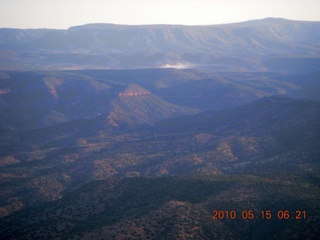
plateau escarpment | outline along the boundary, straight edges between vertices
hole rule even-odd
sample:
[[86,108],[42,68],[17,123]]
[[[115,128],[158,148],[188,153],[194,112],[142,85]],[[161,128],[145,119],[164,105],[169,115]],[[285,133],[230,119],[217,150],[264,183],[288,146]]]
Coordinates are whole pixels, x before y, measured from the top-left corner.
[[40,29],[31,30],[11,29],[0,29],[0,69],[5,70],[65,69],[112,68],[124,69],[133,68],[157,68],[165,66],[178,68],[195,66],[208,67],[217,71],[287,71],[288,69],[297,71],[312,70],[319,68],[320,47],[319,43],[320,35],[320,22],[291,21],[284,19],[269,18],[265,19],[232,24],[200,26],[163,25],[131,26],[108,24],[90,24],[82,26],[73,27],[66,30]]

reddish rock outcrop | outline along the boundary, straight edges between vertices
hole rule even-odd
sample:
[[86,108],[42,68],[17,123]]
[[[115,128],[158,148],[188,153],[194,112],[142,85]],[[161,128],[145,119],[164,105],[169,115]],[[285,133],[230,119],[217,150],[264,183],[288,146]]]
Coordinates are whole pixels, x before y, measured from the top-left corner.
[[119,96],[139,96],[152,94],[148,91],[144,91],[142,92],[123,92],[119,93]]
[[126,90],[118,94],[120,97],[127,96],[135,96],[150,95],[151,93],[151,92],[135,84],[131,84],[125,89]]

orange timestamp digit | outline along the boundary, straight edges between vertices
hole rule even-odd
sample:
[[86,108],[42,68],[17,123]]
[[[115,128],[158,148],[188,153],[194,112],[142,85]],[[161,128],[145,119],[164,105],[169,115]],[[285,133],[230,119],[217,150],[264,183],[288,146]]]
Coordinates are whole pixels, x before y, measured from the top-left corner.
[[294,212],[290,212],[289,210],[279,210],[277,213],[277,215],[278,219],[283,220],[283,219],[286,220],[291,218],[292,219],[300,220],[305,219],[306,219],[306,211],[296,210],[294,214]]
[[237,219],[250,220],[259,219],[263,219],[270,220],[273,218],[281,220],[295,219],[298,220],[306,219],[307,214],[305,210],[298,210],[294,211],[284,210],[279,210],[274,214],[273,215],[271,210],[263,210],[258,213],[256,213],[252,210],[242,210],[241,212],[237,213],[237,211],[233,210],[213,210],[213,214],[212,219],[216,220],[229,219],[233,219],[231,220]]
[[213,213],[213,217],[211,218],[216,219],[221,219],[219,220],[226,219],[235,219],[237,218],[237,214],[235,210],[214,210]]
[[267,219],[268,220],[272,219],[272,215],[270,210],[266,210],[265,212],[264,210],[260,212],[262,220],[263,219]]

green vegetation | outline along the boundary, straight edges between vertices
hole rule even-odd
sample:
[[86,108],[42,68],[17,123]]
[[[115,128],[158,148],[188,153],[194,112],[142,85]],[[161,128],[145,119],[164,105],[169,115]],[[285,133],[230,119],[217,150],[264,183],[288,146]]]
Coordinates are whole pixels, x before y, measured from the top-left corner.
[[[75,191],[63,199],[36,209],[21,212],[3,220],[1,224],[2,231],[0,236],[10,239],[24,239],[33,234],[34,239],[48,238],[52,235],[64,239],[80,239],[92,236],[96,239],[109,238],[113,236],[137,239],[155,238],[184,239],[192,238],[205,239],[211,238],[248,239],[273,239],[280,236],[292,237],[297,236],[315,239],[319,232],[320,194],[319,177],[312,174],[299,175],[295,174],[285,175],[195,175],[175,177],[145,178],[114,178],[92,182]],[[243,210],[252,210],[259,219],[247,220],[241,218],[213,220],[212,210],[235,210],[240,217]],[[277,214],[278,210],[289,210],[293,218],[286,220],[280,220]],[[260,211],[271,211],[272,219],[261,219]],[[307,215],[300,220],[296,219],[296,210],[306,211]],[[20,222],[14,222],[18,217]]]
[[[285,91],[292,95],[301,96],[297,89],[304,89],[304,83],[286,79],[288,75],[244,73],[224,73],[217,77],[201,70],[148,69],[149,70],[32,72],[26,73],[8,72],[0,82],[1,125],[0,154],[0,239],[219,239],[276,239],[304,238],[315,239],[319,234],[319,184],[320,104],[314,101],[294,99],[284,96],[272,96],[253,101],[260,97]],[[256,214],[271,212],[274,219],[212,219],[212,210],[237,211],[238,216],[251,210]],[[304,219],[278,220],[278,211],[283,214],[287,209],[294,218],[298,209]],[[211,110],[193,114],[207,108],[224,109],[220,111]]]

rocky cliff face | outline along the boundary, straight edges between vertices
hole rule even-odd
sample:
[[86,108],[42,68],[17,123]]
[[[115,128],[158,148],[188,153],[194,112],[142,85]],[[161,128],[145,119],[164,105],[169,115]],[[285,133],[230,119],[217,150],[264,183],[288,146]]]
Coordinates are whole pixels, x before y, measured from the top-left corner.
[[268,70],[268,67],[275,67],[279,68],[279,64],[270,63],[264,64],[265,57],[268,61],[271,56],[299,56],[297,62],[301,56],[309,57],[314,65],[307,64],[308,68],[313,70],[319,66],[319,52],[320,26],[319,22],[311,22],[293,21],[282,19],[263,19],[259,20],[232,24],[204,26],[155,25],[145,26],[130,26],[103,24],[90,24],[71,28],[67,30],[39,29],[32,30],[12,29],[0,29],[0,69],[6,70],[75,69],[118,68],[122,69],[135,68],[150,68],[167,67],[182,68],[192,66],[212,66],[219,71],[234,70]]
[[132,84],[128,86],[125,90],[125,91],[119,93],[118,95],[121,97],[128,97],[137,96],[150,95],[151,93],[151,92],[138,86],[139,85]]
[[121,92],[123,93],[119,93],[119,96],[123,97],[124,96],[137,96],[148,95],[151,93],[149,92]]

